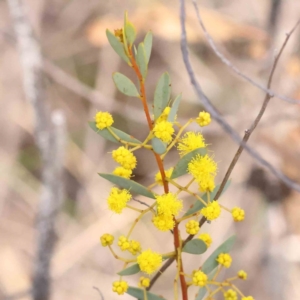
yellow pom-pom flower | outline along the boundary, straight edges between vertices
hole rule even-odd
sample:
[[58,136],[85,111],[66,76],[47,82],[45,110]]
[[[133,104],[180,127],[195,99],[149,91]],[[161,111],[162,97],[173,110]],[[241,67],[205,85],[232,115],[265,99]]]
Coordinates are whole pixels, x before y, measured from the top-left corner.
[[154,272],[161,266],[162,262],[162,257],[160,254],[153,251],[149,249],[150,250],[143,251],[137,258],[137,262],[142,272],[144,272],[148,274],[152,274]]
[[217,165],[215,161],[210,157],[207,155],[204,156],[198,155],[196,157],[192,159],[190,163],[188,165],[188,171],[195,179],[199,184],[202,191],[207,191],[211,192],[214,187],[214,178],[216,174],[217,169]]
[[214,178],[213,176],[206,176],[208,177],[204,177],[199,183],[199,191],[202,192],[211,192],[215,189],[215,185]]
[[160,122],[155,124],[154,128],[153,129],[154,136],[160,139],[164,142],[168,143],[172,141],[172,136],[174,133],[173,124],[170,122],[166,121],[162,121]]
[[253,300],[255,299],[251,296],[246,296],[248,297],[242,297],[241,300]]
[[202,287],[206,285],[207,283],[208,278],[206,274],[201,271],[197,270],[195,271],[193,271],[193,278],[192,276],[193,285]]
[[117,167],[113,172],[113,174],[127,179],[131,179],[130,178],[132,174],[132,170],[128,169],[126,169],[123,167]]
[[[155,176],[155,182],[159,185],[163,185],[162,177],[160,172],[158,172]],[[174,168],[169,168],[171,169],[165,170],[165,175],[167,179],[168,177],[168,180],[171,176]]]
[[193,235],[197,234],[200,228],[199,226],[199,222],[194,220],[191,220],[187,222],[185,226],[186,228],[186,232],[189,234]]
[[244,270],[240,270],[238,273],[238,277],[243,280],[246,280],[247,278],[247,274]]
[[197,123],[202,127],[209,125],[211,122],[211,117],[209,113],[207,112],[202,111],[201,113],[200,111],[198,118],[196,120]]
[[123,146],[122,146],[117,149],[112,151],[112,155],[113,159],[123,167],[126,169],[131,170],[132,170],[136,167],[137,161],[136,157],[134,156],[132,152],[131,152]]
[[148,288],[150,285],[150,278],[144,277],[140,277],[139,282],[139,287],[143,287]]
[[118,240],[118,245],[122,251],[124,251],[129,250],[131,245],[130,244],[129,240],[124,236],[120,236]]
[[224,293],[224,299],[227,300],[237,300],[238,298],[236,291],[235,291],[231,289],[230,289],[225,292]]
[[218,257],[217,259],[216,259],[219,264],[225,266],[223,267],[229,268],[231,266],[232,260],[231,256],[227,253],[221,253]]
[[245,211],[242,209],[238,207],[234,207],[231,211],[232,216],[234,221],[237,222],[243,221],[245,217]]
[[212,240],[211,236],[207,233],[203,233],[199,235],[198,239],[200,239],[208,246],[206,247],[210,247],[211,243],[212,245]]
[[113,187],[107,200],[109,208],[109,209],[118,214],[120,214],[124,208],[125,208],[127,203],[131,198],[132,197],[129,191],[125,189],[119,189],[115,187]]
[[166,214],[160,214],[158,215],[153,217],[152,221],[155,227],[161,231],[166,231],[171,230],[174,228],[175,224],[174,220],[172,215]]
[[131,254],[136,255],[136,254],[141,252],[141,246],[139,242],[134,240],[131,240],[130,243],[129,249],[127,250],[129,250]]
[[170,192],[169,193],[161,195],[162,196],[158,195],[156,196],[157,206],[157,211],[160,216],[160,214],[169,215],[174,215],[176,216],[182,208],[182,201],[178,199],[177,199],[176,195]]
[[114,238],[115,237],[109,234],[105,234],[101,236],[100,239],[102,246],[105,247],[113,244]]
[[167,121],[167,119],[171,109],[171,107],[167,106],[159,117],[155,122],[156,124],[161,122],[163,121]]
[[98,112],[95,116],[96,127],[101,130],[105,128],[110,127],[113,123],[114,121],[111,114],[107,112]]
[[128,285],[126,281],[117,281],[113,282],[113,289],[112,287],[113,292],[115,292],[119,295],[123,295],[127,290],[128,289]]
[[211,221],[216,219],[220,216],[221,212],[221,208],[217,201],[212,201],[211,203],[207,204],[207,206],[201,209],[201,214],[206,217],[206,219]]
[[205,141],[203,135],[200,133],[191,132],[187,132],[179,141],[177,147],[177,148],[179,151],[180,156],[183,156],[188,153],[198,148],[202,148],[206,147]]

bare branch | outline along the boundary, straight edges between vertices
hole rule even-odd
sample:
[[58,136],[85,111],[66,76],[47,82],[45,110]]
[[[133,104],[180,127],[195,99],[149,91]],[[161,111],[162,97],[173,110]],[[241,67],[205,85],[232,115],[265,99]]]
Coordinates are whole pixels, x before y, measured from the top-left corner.
[[54,228],[56,217],[62,197],[62,191],[63,187],[62,178],[65,135],[65,120],[62,112],[51,112],[46,103],[45,91],[43,83],[43,68],[41,51],[38,43],[34,37],[34,34],[26,14],[26,8],[21,0],[7,0],[12,18],[17,40],[22,67],[24,91],[27,99],[33,108],[35,120],[35,138],[42,160],[43,165],[42,172],[42,185],[41,198],[37,218],[37,250],[34,268],[32,293],[34,300],[48,300],[50,297],[50,263],[56,240],[56,236]]
[[[264,100],[263,104],[256,118],[248,130],[246,130],[243,140],[243,144],[240,145],[226,173],[219,189],[214,199],[217,200],[223,191],[224,187],[228,180],[232,171],[242,152],[244,148],[243,146],[248,140],[253,132],[260,121],[268,104],[270,99],[271,99],[271,95],[267,93]],[[291,35],[294,31],[299,22],[298,22],[294,28],[288,33],[284,42],[279,52],[274,61],[270,74],[267,87],[269,89],[271,85],[274,72],[276,68],[281,55]],[[168,259],[152,279],[149,286],[148,290],[150,289],[162,274],[175,260],[173,257]],[[189,241],[193,239],[194,235],[189,235],[187,239],[183,242],[183,246]],[[199,223],[200,228],[206,221],[206,218],[202,217]],[[181,0],[179,1],[185,1]]]
[[202,103],[205,108],[224,130],[236,143],[243,146],[248,153],[258,162],[263,166],[267,168],[273,174],[284,182],[289,187],[300,192],[300,185],[290,179],[268,162],[264,159],[252,148],[247,145],[241,138],[238,134],[227,122],[217,111],[216,109],[208,98],[204,93],[199,83],[196,79],[194,71],[190,62],[188,49],[187,45],[187,41],[185,23],[185,4],[184,0],[180,0],[180,17],[182,34],[181,35],[181,48],[184,62],[189,76],[192,84],[199,99]]
[[[300,100],[296,100],[277,93],[271,90],[270,91],[270,87],[266,87],[259,83],[255,81],[241,71],[234,65],[233,65],[231,61],[226,58],[219,50],[213,39],[207,30],[200,15],[198,6],[196,0],[192,0],[193,4],[195,8],[198,20],[201,27],[204,33],[209,44],[214,52],[225,65],[226,65],[239,76],[256,87],[267,93],[269,97],[276,97],[287,102],[295,104],[300,104]],[[300,22],[300,20],[298,20],[298,21],[294,27],[291,31],[290,33],[291,35]]]

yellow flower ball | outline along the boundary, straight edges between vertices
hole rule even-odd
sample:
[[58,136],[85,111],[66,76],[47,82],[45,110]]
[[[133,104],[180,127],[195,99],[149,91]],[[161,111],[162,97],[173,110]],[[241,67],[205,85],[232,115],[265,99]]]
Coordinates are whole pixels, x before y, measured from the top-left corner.
[[168,143],[172,141],[172,136],[174,133],[173,124],[170,122],[166,121],[162,121],[160,122],[155,124],[154,128],[153,129],[154,136],[158,138],[164,142]]
[[129,191],[125,189],[119,189],[115,187],[113,187],[107,200],[107,201],[109,208],[109,209],[118,214],[120,214],[125,207],[126,207],[127,203],[131,198],[132,197]]
[[105,234],[101,236],[100,239],[102,246],[105,247],[113,244],[114,238],[115,237],[109,234]]
[[212,240],[211,236],[207,233],[203,233],[199,235],[198,239],[200,239],[208,246],[206,247],[210,247],[211,243],[212,245]]
[[137,262],[142,272],[144,272],[148,274],[152,274],[154,272],[161,266],[162,262],[162,257],[160,254],[153,251],[149,249],[150,250],[143,251],[137,258]]
[[245,211],[242,209],[238,207],[234,207],[231,212],[233,219],[236,222],[240,222],[244,220],[245,216]]
[[203,272],[199,270],[195,270],[197,271],[193,271],[193,275],[192,279],[193,285],[202,287],[206,285],[207,283],[208,278],[206,274]]
[[186,232],[189,234],[193,235],[197,234],[200,228],[199,226],[199,222],[194,220],[191,220],[187,222],[185,226],[186,228]]
[[196,120],[197,123],[202,127],[209,125],[211,122],[211,117],[209,113],[207,112],[202,111],[201,113],[200,111],[198,118]]
[[131,152],[123,146],[122,146],[117,149],[112,151],[112,156],[114,160],[118,163],[124,168],[129,170],[133,170],[136,167],[137,161],[136,157],[134,156],[132,152]]
[[232,260],[231,256],[227,253],[221,253],[218,257],[217,259],[216,259],[219,264],[225,266],[223,267],[229,268],[231,266]]
[[123,295],[127,290],[128,289],[128,285],[126,281],[117,281],[113,282],[113,289],[112,287],[113,292],[115,292],[119,295]]
[[113,123],[114,121],[111,114],[107,112],[98,112],[95,116],[96,127],[101,130],[105,128],[110,127]]
[[211,203],[207,204],[207,206],[201,209],[201,211],[202,215],[206,217],[206,219],[211,221],[216,219],[220,216],[221,212],[221,208],[218,202],[216,201],[212,201]]
[[203,135],[200,133],[191,132],[187,132],[179,141],[177,147],[178,150],[181,157],[194,150],[199,148],[203,148],[206,147],[205,141]]
[[236,291],[235,291],[231,289],[227,290],[226,292],[224,292],[223,296],[224,294],[224,299],[227,300],[237,300],[238,298]]

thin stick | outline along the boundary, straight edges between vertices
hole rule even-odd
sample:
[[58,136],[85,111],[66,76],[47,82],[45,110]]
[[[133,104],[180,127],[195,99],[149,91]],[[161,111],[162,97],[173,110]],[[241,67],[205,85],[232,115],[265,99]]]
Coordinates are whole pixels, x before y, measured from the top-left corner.
[[55,225],[56,217],[62,198],[63,183],[62,178],[65,135],[65,120],[62,112],[56,112],[52,114],[46,104],[45,89],[44,90],[42,71],[43,66],[40,46],[34,37],[33,30],[27,17],[25,4],[20,0],[7,0],[13,23],[17,39],[22,69],[23,82],[25,95],[29,103],[32,105],[34,113],[34,128],[35,138],[42,160],[42,189],[37,218],[37,249],[34,268],[32,294],[34,300],[48,300],[50,297],[51,286],[50,271],[50,263],[56,241]]
[[[266,94],[263,104],[256,118],[248,130],[247,130],[243,139],[243,142],[246,143],[261,119],[271,97],[269,94]],[[217,200],[221,194],[223,190],[225,185],[228,180],[233,169],[238,159],[244,148],[240,145],[228,169],[214,200]],[[280,50],[274,61],[270,75],[268,81],[268,88],[271,86],[273,75],[281,55],[290,37],[298,25],[300,23],[298,22],[293,28],[286,36],[286,38]],[[165,270],[167,270],[170,265],[174,262],[175,258],[171,257],[173,258],[169,258],[156,274],[151,281],[148,289],[150,289]],[[193,238],[193,235],[189,235],[187,239],[183,242],[183,246],[189,241]],[[200,227],[205,223],[206,219],[204,216],[199,223]]]
[[204,93],[196,77],[192,66],[190,61],[188,49],[187,44],[187,40],[185,22],[185,0],[179,0],[180,4],[180,19],[182,32],[181,37],[181,47],[183,59],[186,68],[192,84],[199,99],[204,107],[219,124],[228,135],[238,144],[243,146],[248,153],[258,162],[263,166],[267,168],[273,174],[284,182],[288,186],[296,191],[300,192],[300,185],[290,179],[277,169],[271,164],[260,156],[260,154],[251,147],[244,142],[239,135],[228,123],[218,112],[208,97]]
[[[192,0],[193,4],[195,8],[198,20],[201,27],[204,33],[209,44],[214,52],[225,65],[226,65],[234,72],[239,76],[256,87],[260,89],[266,93],[269,97],[276,97],[287,102],[295,104],[300,104],[300,100],[296,100],[279,94],[275,92],[270,89],[270,86],[265,87],[261,84],[255,81],[241,71],[228,59],[221,53],[210,34],[208,32],[202,20],[196,0]],[[300,20],[299,20],[292,31],[297,27],[300,21]]]

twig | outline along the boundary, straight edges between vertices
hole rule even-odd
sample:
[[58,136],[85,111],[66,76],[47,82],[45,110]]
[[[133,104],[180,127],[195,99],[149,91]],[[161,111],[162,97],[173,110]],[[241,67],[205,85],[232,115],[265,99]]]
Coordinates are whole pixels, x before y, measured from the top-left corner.
[[[198,20],[201,27],[204,33],[209,44],[214,52],[224,64],[228,66],[231,70],[251,84],[265,92],[270,97],[276,97],[287,102],[295,104],[300,104],[300,100],[296,100],[277,93],[271,90],[269,86],[266,87],[259,83],[255,81],[241,71],[234,65],[233,65],[231,61],[226,58],[219,50],[213,39],[207,30],[200,15],[198,6],[196,0],[192,0],[193,4],[195,8]],[[299,19],[297,23],[292,30],[293,32],[300,22],[300,20]]]
[[142,201],[135,198],[132,198],[132,200],[137,202],[145,206],[149,207],[151,206],[146,203]]
[[[255,129],[262,117],[271,97],[271,95],[267,93],[264,100],[263,104],[256,118],[248,130],[246,130],[243,140],[243,143],[246,143]],[[230,175],[238,159],[244,148],[243,145],[240,145],[232,161],[217,193],[214,200],[217,200],[221,194],[227,181],[228,181]],[[274,61],[270,74],[268,81],[268,88],[270,88],[274,72],[281,55],[290,37],[296,28],[299,23],[299,21],[294,28],[288,33],[284,42],[279,52]],[[149,290],[157,280],[168,267],[174,262],[175,258],[172,257],[168,259],[152,279],[150,283]],[[205,222],[207,218],[202,217],[199,223],[200,228]],[[187,239],[183,242],[183,246],[195,236],[189,235]]]
[[199,99],[202,103],[205,108],[224,130],[236,143],[243,146],[248,153],[258,162],[269,170],[273,174],[277,177],[281,179],[285,184],[296,191],[300,192],[300,185],[290,179],[277,169],[271,164],[264,159],[252,148],[245,143],[243,141],[239,135],[227,122],[217,111],[216,109],[208,98],[204,93],[199,83],[196,79],[195,74],[190,62],[189,58],[189,54],[187,46],[187,41],[185,23],[185,5],[184,0],[180,0],[180,17],[182,33],[181,36],[181,47],[183,59],[189,76],[192,84]]
[[95,288],[96,292],[97,290],[102,300],[104,300],[104,297],[102,293],[99,288],[98,288],[94,286],[93,287],[94,290]]
[[21,0],[7,0],[12,18],[18,44],[20,58],[22,66],[24,91],[27,99],[33,108],[35,120],[34,128],[35,132],[35,138],[42,160],[42,185],[41,198],[37,218],[37,250],[34,268],[32,293],[34,300],[46,300],[50,298],[50,263],[54,248],[56,239],[54,227],[56,217],[62,197],[62,171],[65,135],[64,117],[61,112],[57,112],[51,113],[46,103],[42,69],[43,68],[41,51],[38,43],[34,37],[33,30],[26,15],[26,8]]

